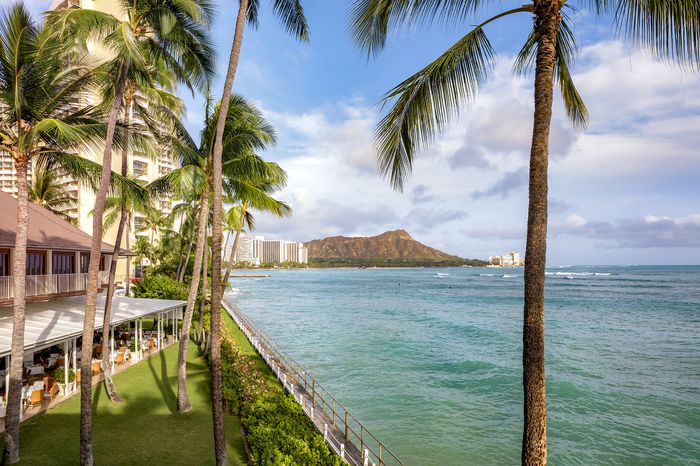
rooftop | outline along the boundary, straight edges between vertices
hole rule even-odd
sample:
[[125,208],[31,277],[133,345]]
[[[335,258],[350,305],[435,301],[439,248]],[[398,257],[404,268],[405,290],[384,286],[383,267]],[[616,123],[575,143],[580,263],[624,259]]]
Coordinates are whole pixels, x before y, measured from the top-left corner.
[[[29,203],[29,216],[27,249],[43,249],[90,252],[92,237],[67,221],[35,203]],[[0,248],[14,248],[17,228],[17,200],[10,194],[0,191]],[[112,254],[114,247],[103,242],[101,250],[103,254]],[[125,249],[120,249],[120,256],[133,255],[133,253]]]

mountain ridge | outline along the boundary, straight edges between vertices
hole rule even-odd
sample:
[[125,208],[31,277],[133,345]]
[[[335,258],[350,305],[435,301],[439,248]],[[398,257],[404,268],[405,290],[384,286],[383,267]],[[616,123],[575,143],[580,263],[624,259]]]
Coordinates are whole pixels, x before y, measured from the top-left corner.
[[451,255],[426,245],[416,240],[406,231],[402,229],[398,229],[385,232],[375,236],[359,237],[334,236],[310,241],[305,243],[308,250],[308,255],[310,260],[358,259],[366,260],[377,259],[408,260],[424,259],[443,260],[448,259],[452,260],[461,259],[457,256]]

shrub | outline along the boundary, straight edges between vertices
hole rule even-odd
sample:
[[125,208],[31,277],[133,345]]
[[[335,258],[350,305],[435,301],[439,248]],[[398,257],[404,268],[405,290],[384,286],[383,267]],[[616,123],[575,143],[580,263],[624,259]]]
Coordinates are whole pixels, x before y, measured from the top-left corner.
[[188,290],[187,286],[168,276],[162,275],[149,274],[139,283],[132,287],[134,297],[161,299],[188,300]]
[[[62,367],[58,367],[55,371],[53,376],[57,383],[63,384],[65,380],[65,369]],[[69,368],[68,377],[68,382],[71,383],[75,381],[75,373],[73,369]]]
[[222,396],[225,409],[231,414],[239,414],[242,406],[255,400],[259,397],[270,392],[270,388],[257,368],[253,359],[246,355],[242,355],[236,342],[228,335],[224,334],[222,339],[221,354],[222,380]]
[[262,466],[283,465],[342,465],[343,463],[339,457],[333,454],[321,435],[314,427],[311,422],[304,414],[301,407],[289,395],[275,394],[268,394],[244,406],[242,420],[248,434],[247,437],[251,450],[253,464]]

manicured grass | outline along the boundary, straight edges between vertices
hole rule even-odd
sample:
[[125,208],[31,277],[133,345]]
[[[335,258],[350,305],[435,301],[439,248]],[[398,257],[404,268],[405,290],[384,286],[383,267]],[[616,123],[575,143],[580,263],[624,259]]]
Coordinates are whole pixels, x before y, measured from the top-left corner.
[[[115,376],[114,381],[124,402],[115,405],[108,400],[102,384],[95,388],[93,406],[93,438],[95,465],[194,465],[214,464],[214,454],[210,386],[210,375],[206,362],[191,342],[188,352],[188,393],[193,406],[192,412],[180,415],[176,411],[177,379],[177,344]],[[77,464],[79,459],[79,428],[80,396],[75,396],[45,414],[35,417],[21,424],[21,464],[54,465]],[[240,421],[236,416],[226,416],[226,424],[229,464],[246,465],[246,455],[241,436]]]
[[256,367],[260,370],[268,384],[271,387],[282,392],[283,388],[281,384],[278,380],[275,375],[260,356],[244,334],[226,311],[222,310],[223,321],[228,327],[230,331],[230,334],[240,347],[241,353],[250,357],[255,361]]

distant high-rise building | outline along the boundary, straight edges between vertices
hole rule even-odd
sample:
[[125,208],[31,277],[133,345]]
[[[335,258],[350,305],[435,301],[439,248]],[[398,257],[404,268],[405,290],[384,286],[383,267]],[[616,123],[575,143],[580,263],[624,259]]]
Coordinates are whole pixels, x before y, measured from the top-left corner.
[[246,262],[254,264],[291,262],[298,263],[308,263],[308,249],[301,243],[293,241],[277,240],[267,240],[262,236],[257,236],[254,238],[242,234],[239,240],[236,252],[236,262]]
[[519,252],[512,252],[499,256],[489,257],[489,264],[494,265],[508,267],[516,267],[524,265],[524,259],[521,258]]

